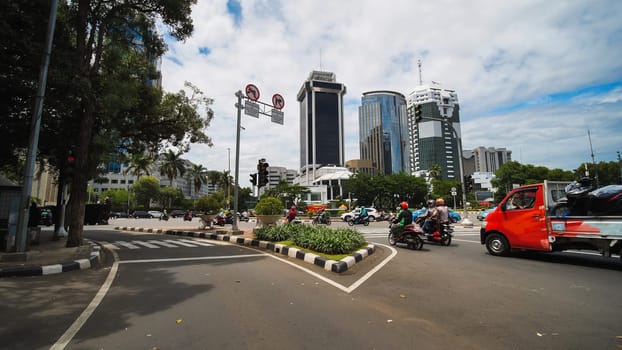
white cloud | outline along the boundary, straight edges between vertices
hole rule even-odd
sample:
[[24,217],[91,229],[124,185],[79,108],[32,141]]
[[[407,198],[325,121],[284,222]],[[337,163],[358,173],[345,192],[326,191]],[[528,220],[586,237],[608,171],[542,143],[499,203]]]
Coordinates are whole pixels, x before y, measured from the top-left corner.
[[[169,91],[180,90],[185,80],[192,82],[214,99],[215,119],[207,132],[214,140],[214,148],[194,146],[187,158],[210,169],[223,170],[229,167],[228,147],[234,171],[236,122],[235,93],[250,82],[261,88],[261,101],[270,101],[272,94],[280,93],[286,100],[284,125],[272,124],[267,116],[256,119],[243,115],[240,152],[240,185],[248,186],[248,174],[254,170],[258,158],[266,158],[271,164],[297,169],[299,165],[299,112],[296,94],[312,69],[332,71],[348,89],[345,112],[346,158],[358,158],[358,103],[363,92],[371,90],[393,90],[408,95],[419,82],[417,59],[423,60],[423,82],[436,81],[458,92],[461,110],[463,147],[506,147],[514,151],[514,159],[524,163],[572,169],[590,156],[586,130],[591,129],[593,145],[598,160],[611,161],[619,144],[622,67],[622,3],[615,0],[559,2],[540,0],[506,2],[485,0],[464,2],[448,1],[357,1],[351,0],[241,1],[242,18],[238,27],[226,9],[226,0],[199,0],[193,11],[195,34],[185,42],[169,43],[170,52],[182,65],[165,58],[162,68],[164,88]],[[618,83],[617,90],[592,93],[561,101],[551,97],[595,86]],[[211,51],[208,55],[199,55],[199,49],[206,47]],[[517,139],[509,135],[524,135]]]

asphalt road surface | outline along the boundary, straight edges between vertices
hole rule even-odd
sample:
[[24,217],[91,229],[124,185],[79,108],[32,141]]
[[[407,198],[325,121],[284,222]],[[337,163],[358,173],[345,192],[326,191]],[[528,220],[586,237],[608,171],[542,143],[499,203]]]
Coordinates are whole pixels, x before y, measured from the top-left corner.
[[[478,228],[457,228],[452,245],[447,247],[426,243],[421,251],[389,246],[386,239],[387,222],[377,222],[367,227],[354,226],[378,247],[375,253],[341,275],[324,271],[318,267],[263,251],[221,242],[184,237],[107,230],[105,226],[89,227],[85,235],[105,245],[112,253],[105,268],[46,276],[0,280],[1,312],[6,321],[0,328],[3,347],[14,349],[47,349],[54,344],[56,349],[352,349],[616,349],[622,347],[621,302],[622,267],[618,259],[575,253],[552,254],[520,253],[508,258],[490,256],[479,242]],[[165,222],[146,219],[129,226],[146,227],[196,225],[176,219]],[[336,228],[344,223],[332,223]]]

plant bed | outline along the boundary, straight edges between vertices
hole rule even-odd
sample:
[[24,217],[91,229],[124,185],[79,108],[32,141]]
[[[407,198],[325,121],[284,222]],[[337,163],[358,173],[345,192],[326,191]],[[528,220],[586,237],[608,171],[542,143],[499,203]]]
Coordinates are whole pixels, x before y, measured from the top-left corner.
[[301,225],[282,225],[270,227],[262,228],[255,231],[256,239],[274,242],[285,242],[290,241],[296,246],[311,252],[329,255],[347,255],[360,249],[367,243],[362,235],[358,232],[352,229],[341,228],[335,229],[324,227]]

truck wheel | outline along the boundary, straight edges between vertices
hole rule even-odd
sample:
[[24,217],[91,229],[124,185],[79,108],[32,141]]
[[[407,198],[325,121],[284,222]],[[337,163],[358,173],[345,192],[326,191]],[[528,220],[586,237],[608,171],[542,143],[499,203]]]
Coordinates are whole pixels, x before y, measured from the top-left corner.
[[486,239],[486,247],[488,251],[491,255],[498,256],[508,256],[510,249],[507,239],[500,234],[494,233],[489,235]]

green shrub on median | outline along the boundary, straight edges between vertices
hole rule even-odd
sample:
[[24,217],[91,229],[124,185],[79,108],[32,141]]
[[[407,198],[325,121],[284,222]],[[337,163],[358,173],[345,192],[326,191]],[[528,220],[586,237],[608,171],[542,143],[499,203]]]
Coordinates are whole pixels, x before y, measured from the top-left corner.
[[323,226],[295,225],[281,225],[262,228],[255,232],[257,239],[275,242],[286,241],[292,241],[299,247],[326,254],[342,254],[354,252],[362,247],[366,242],[363,236],[358,232],[352,229],[341,228],[339,229],[333,229]]

